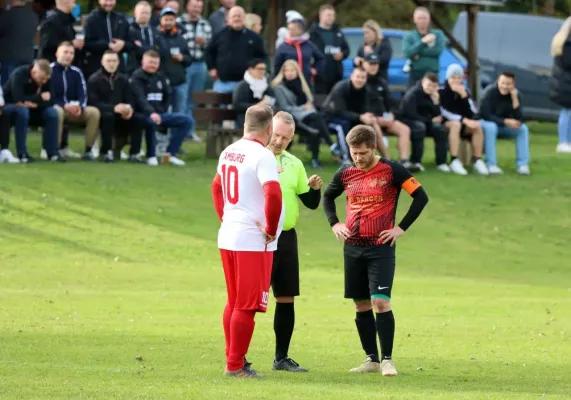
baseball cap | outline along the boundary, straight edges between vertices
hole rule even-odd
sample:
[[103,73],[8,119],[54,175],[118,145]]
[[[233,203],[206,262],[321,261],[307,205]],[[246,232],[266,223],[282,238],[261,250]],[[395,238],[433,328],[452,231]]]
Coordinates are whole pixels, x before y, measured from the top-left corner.
[[160,15],[161,17],[165,15],[175,15],[176,17],[176,12],[171,8],[165,8],[161,10]]
[[371,63],[378,63],[380,62],[379,57],[377,54],[373,53],[368,53],[364,58],[366,62]]

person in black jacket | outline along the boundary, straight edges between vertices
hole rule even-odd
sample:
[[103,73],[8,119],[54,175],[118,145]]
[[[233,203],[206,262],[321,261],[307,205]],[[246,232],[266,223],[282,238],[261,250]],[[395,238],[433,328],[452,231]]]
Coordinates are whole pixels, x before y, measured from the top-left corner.
[[99,70],[102,57],[105,51],[109,49],[119,54],[120,63],[119,72],[126,72],[126,68],[123,60],[125,54],[127,55],[136,48],[134,44],[130,39],[129,34],[129,25],[126,17],[122,14],[114,11],[116,4],[116,0],[99,0],[100,8],[96,9],[86,18],[84,31],[85,33],[85,51],[87,52],[85,60],[84,73],[87,79],[92,74]]
[[111,50],[107,50],[104,54],[101,62],[102,68],[90,77],[88,83],[88,103],[100,110],[101,117],[100,122],[102,143],[101,153],[105,162],[113,162],[113,137],[122,139],[124,133],[130,134],[131,141],[129,162],[140,162],[137,156],[141,150],[142,131],[144,127],[144,116],[140,112],[135,112],[136,108],[135,100],[127,76],[117,72],[119,65],[119,56]]
[[173,9],[166,8],[161,11],[161,23],[158,29],[157,41],[161,58],[161,71],[165,77],[169,79],[172,91],[171,96],[171,103],[174,112],[182,112],[184,108],[183,102],[187,99],[186,92],[188,87],[185,85],[186,75],[186,68],[190,66],[192,61],[187,43],[181,34],[180,29],[176,23],[176,15]]
[[571,16],[565,20],[558,32],[552,40],[551,47],[551,55],[554,56],[551,76],[549,80],[549,91],[550,99],[561,108],[558,124],[558,132],[559,140],[556,149],[556,153],[564,153],[571,154],[571,35]]
[[[40,38],[38,58],[46,59],[51,62],[56,61],[56,54],[58,46],[64,41],[68,41],[72,43],[76,50],[83,50],[85,43],[84,39],[76,38],[76,33],[74,28],[75,20],[71,12],[75,6],[75,0],[57,0],[55,9],[52,14],[45,19],[40,28]],[[77,63],[78,58],[74,59]]]
[[233,108],[237,112],[236,126],[239,130],[243,127],[246,112],[249,107],[259,104],[273,106],[275,102],[273,91],[269,84],[266,74],[266,65],[264,60],[260,59],[254,59],[250,61],[248,70],[244,73],[244,79],[238,85],[234,91],[232,100]]
[[325,56],[325,66],[315,77],[315,92],[319,94],[328,94],[336,83],[343,79],[343,60],[349,56],[349,47],[339,25],[335,24],[335,10],[333,6],[327,4],[321,6],[319,12],[319,23],[314,23],[310,29],[310,39]]
[[364,57],[368,54],[373,53],[377,55],[379,59],[379,65],[378,76],[388,82],[388,70],[393,51],[389,38],[383,35],[380,25],[375,20],[368,20],[363,24],[364,42],[359,48],[356,56],[353,61],[355,66],[360,66],[364,60]]
[[190,116],[180,113],[168,113],[171,91],[169,80],[159,73],[160,63],[160,56],[155,50],[149,50],[143,55],[142,68],[135,71],[130,80],[139,108],[145,116],[148,164],[153,166],[158,164],[154,151],[154,146],[151,148],[149,141],[155,137],[157,129],[170,129],[172,134],[167,150],[169,163],[176,165],[185,165],[184,161],[176,157],[180,150],[184,140],[194,123]]
[[209,72],[210,77],[214,80],[213,90],[220,93],[232,93],[238,84],[243,78],[244,74],[248,68],[249,63],[252,59],[257,58],[266,60],[267,56],[264,46],[263,40],[256,33],[245,28],[244,23],[245,13],[242,7],[236,6],[231,8],[228,15],[228,25],[219,32],[215,34],[206,49],[205,58]]
[[139,2],[134,9],[134,20],[129,26],[129,36],[130,40],[134,45],[134,49],[129,55],[127,68],[129,74],[137,69],[140,68],[143,55],[146,51],[151,49],[158,50],[158,45],[157,32],[150,22],[152,10],[150,4],[146,2]]
[[424,138],[427,136],[433,136],[435,143],[435,151],[437,168],[443,172],[450,172],[450,169],[446,162],[447,156],[447,140],[445,128],[442,126],[443,119],[440,113],[440,101],[438,91],[438,78],[436,74],[428,72],[421,81],[407,90],[396,115],[397,119],[403,122],[409,126],[411,130],[412,151],[410,160],[420,171],[424,171],[424,167],[421,163],[424,151]]

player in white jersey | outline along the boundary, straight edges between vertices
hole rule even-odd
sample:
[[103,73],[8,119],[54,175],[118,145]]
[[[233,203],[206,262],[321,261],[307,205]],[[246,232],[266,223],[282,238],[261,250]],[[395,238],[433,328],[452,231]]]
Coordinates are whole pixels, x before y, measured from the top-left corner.
[[283,224],[284,213],[276,159],[270,150],[266,148],[272,133],[272,124],[273,112],[269,106],[256,105],[249,108],[246,113],[243,138],[229,146],[221,153],[216,175],[212,184],[212,192],[215,209],[222,223],[219,231],[218,242],[225,276],[228,298],[224,312],[223,321],[226,344],[226,363],[225,374],[240,377],[260,377],[245,360],[254,329],[255,312],[266,312],[269,294],[273,256]]

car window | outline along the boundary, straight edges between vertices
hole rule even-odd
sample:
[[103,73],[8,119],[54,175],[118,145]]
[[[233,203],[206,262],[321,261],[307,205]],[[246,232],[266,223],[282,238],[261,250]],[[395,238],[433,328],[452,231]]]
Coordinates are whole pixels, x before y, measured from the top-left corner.
[[[478,57],[493,62],[497,62],[500,50],[500,40],[503,23],[500,18],[492,14],[481,14],[478,18],[477,29],[478,51]],[[458,15],[457,21],[453,29],[453,36],[467,49],[467,36],[466,13],[464,12]]]
[[364,39],[362,34],[357,35],[353,34],[349,35],[345,35],[345,38],[348,44],[350,51],[349,58],[353,59],[353,58],[357,56],[357,52],[359,48],[362,44]]
[[403,53],[402,47],[403,37],[401,37],[389,36],[389,40],[391,44],[392,48],[392,58],[397,59],[404,59],[405,57]]

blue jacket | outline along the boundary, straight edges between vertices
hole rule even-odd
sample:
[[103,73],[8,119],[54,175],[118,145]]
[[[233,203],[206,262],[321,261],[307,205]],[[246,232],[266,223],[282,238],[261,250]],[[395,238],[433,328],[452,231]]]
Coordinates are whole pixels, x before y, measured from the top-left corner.
[[74,66],[64,67],[56,62],[51,63],[52,72],[51,77],[54,103],[63,107],[66,104],[72,101],[78,101],[81,108],[84,109],[87,105],[87,95],[86,82],[83,74],[81,70]]
[[278,75],[285,61],[291,59],[297,61],[301,69],[308,84],[311,84],[312,78],[311,68],[314,67],[319,74],[325,65],[325,58],[324,56],[314,43],[309,40],[293,41],[286,39],[285,43],[279,46],[276,52],[274,60],[274,75]]

